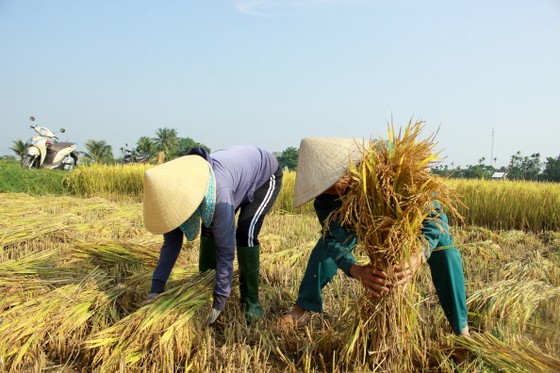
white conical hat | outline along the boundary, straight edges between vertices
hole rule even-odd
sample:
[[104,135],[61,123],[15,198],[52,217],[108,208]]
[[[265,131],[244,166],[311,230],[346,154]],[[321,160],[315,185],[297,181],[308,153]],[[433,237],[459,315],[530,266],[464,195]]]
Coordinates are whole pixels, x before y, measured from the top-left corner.
[[294,196],[294,207],[298,207],[314,198],[335,184],[348,170],[351,162],[356,163],[361,159],[364,148],[370,144],[368,140],[353,138],[303,138],[300,144],[296,174]]
[[144,223],[148,231],[155,234],[168,232],[178,227],[192,215],[201,203],[207,191],[210,175],[208,161],[197,155],[186,155],[145,171],[144,176],[144,188],[143,207]]

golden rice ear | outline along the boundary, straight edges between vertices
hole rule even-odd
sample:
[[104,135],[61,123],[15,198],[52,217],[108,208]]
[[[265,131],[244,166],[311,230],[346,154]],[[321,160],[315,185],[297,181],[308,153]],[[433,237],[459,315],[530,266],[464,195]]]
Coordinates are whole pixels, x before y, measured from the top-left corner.
[[371,139],[369,147],[364,148],[360,161],[356,164],[349,164],[349,173],[353,187],[341,198],[342,206],[332,218],[337,218],[350,227],[355,227],[358,236],[373,263],[385,267],[397,264],[418,250],[418,240],[423,221],[435,212],[434,197],[447,208],[452,209],[459,201],[456,191],[445,184],[442,179],[431,173],[430,169],[434,163],[439,161],[438,154],[434,150],[434,135],[424,139],[419,138],[423,127],[423,121],[411,122],[404,128],[397,131],[392,124],[388,125],[388,140]]

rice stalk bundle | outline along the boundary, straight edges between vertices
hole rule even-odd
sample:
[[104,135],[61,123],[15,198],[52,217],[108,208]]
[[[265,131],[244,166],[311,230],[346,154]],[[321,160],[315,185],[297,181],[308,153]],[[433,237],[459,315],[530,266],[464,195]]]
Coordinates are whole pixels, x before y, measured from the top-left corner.
[[113,267],[130,268],[129,271],[122,270],[122,276],[126,276],[130,273],[136,273],[147,265],[154,266],[157,262],[159,255],[157,251],[142,246],[119,241],[110,241],[95,243],[80,241],[76,243],[73,249],[76,258],[87,259],[104,268]]
[[61,361],[76,359],[81,352],[80,348],[82,341],[92,330],[97,331],[102,329],[115,322],[114,300],[119,296],[118,289],[111,291],[102,291],[99,287],[108,288],[107,284],[110,280],[104,277],[102,272],[95,271],[78,283],[57,287],[37,297],[34,297],[3,311],[0,323],[0,366],[9,371],[22,371],[34,362],[37,356],[45,354],[51,358]]
[[66,227],[60,218],[70,221],[73,221],[73,215],[67,214],[64,216],[59,216],[55,219],[47,215],[33,216],[28,216],[14,219],[10,217],[6,217],[5,224],[0,225],[0,244],[6,250],[12,245],[21,241],[30,241],[36,239],[42,238],[46,235],[53,236],[65,231]]
[[144,306],[118,322],[88,339],[85,343],[85,347],[90,350],[93,357],[92,365],[101,372],[113,372],[121,370],[156,371],[175,371],[178,364],[187,362],[190,358],[202,329],[201,315],[195,316],[203,309],[207,307],[212,294],[214,275],[214,271],[208,271],[193,276],[183,281],[181,285],[171,288],[152,302]]
[[6,310],[27,300],[32,297],[36,297],[49,291],[50,289],[37,275],[42,270],[52,270],[52,261],[57,253],[53,250],[48,250],[28,255],[17,260],[8,260],[0,263],[0,293],[3,295],[0,298],[0,316],[4,310]]
[[533,341],[523,336],[519,336],[512,338],[507,342],[501,340],[489,333],[474,333],[470,337],[458,336],[451,337],[452,342],[456,347],[465,348],[473,354],[479,357],[495,371],[502,372],[510,372],[531,373],[535,372],[550,373],[555,373],[559,371],[560,367],[560,359],[556,356],[552,356],[543,352]]
[[[342,207],[330,217],[340,219],[341,223],[354,229],[373,267],[386,270],[390,281],[395,281],[395,267],[400,264],[411,263],[413,258],[422,252],[427,243],[421,234],[423,221],[437,219],[439,204],[456,213],[453,203],[458,201],[455,191],[430,172],[430,168],[439,160],[434,150],[433,136],[423,140],[418,139],[424,123],[420,121],[413,123],[409,122],[405,129],[396,133],[392,124],[388,128],[388,141],[373,141],[365,148],[360,162],[355,166],[351,164],[349,170],[349,190],[341,197]],[[407,289],[395,289],[389,295],[379,299],[365,296],[361,303],[346,351],[347,356],[370,362],[372,368],[389,371],[411,371],[414,351],[411,347],[415,345],[413,331],[417,317],[416,294],[411,283]],[[439,203],[434,203],[436,197]]]
[[98,198],[86,199],[80,199],[68,197],[50,198],[48,201],[44,199],[20,194],[0,195],[0,202],[4,206],[0,211],[0,244],[6,252],[10,247],[19,243],[43,239],[47,236],[58,241],[64,241],[68,234],[76,232],[106,236],[114,232],[127,238],[131,236],[127,231],[140,231],[141,223],[141,205],[125,205],[121,206]]
[[22,257],[16,260],[13,259],[0,262],[0,278],[22,276],[36,275],[40,268],[50,268],[58,253],[56,250],[45,250]]
[[[0,263],[0,290],[4,296],[0,298],[0,311],[3,311],[22,304],[32,299],[37,299],[57,288],[66,285],[74,285],[81,282],[84,278],[88,277],[89,272],[96,269],[88,263],[71,256],[64,256],[59,249],[51,249],[28,254],[17,259],[8,260]],[[5,315],[0,313],[0,319]]]
[[499,323],[516,327],[519,332],[523,332],[527,326],[527,323],[541,304],[550,300],[552,301],[560,299],[560,288],[553,286],[543,281],[522,279],[517,278],[500,281],[492,284],[492,285],[474,292],[470,295],[467,301],[467,305],[470,309],[474,309],[479,315],[484,326],[489,329]]
[[544,256],[538,251],[531,251],[529,250],[525,257],[522,258],[513,262],[506,263],[502,268],[503,272],[502,279],[523,279],[547,281],[554,285],[554,280],[560,278],[560,268],[552,261]]

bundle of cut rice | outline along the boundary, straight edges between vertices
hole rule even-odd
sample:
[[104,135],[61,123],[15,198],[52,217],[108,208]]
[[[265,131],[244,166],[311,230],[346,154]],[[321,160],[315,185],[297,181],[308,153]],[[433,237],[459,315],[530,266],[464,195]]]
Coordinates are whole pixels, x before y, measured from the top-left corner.
[[[435,199],[449,211],[459,215],[453,206],[458,200],[454,190],[446,185],[441,179],[430,172],[430,168],[440,160],[434,149],[433,135],[423,140],[419,139],[424,122],[409,122],[405,129],[396,133],[392,125],[388,125],[388,137],[386,141],[378,140],[372,141],[368,147],[363,149],[363,157],[357,165],[350,167],[349,174],[350,179],[348,192],[341,197],[342,207],[330,218],[338,218],[345,225],[354,229],[374,268],[386,270],[390,280],[395,281],[395,266],[410,263],[421,254],[428,242],[420,234],[424,220],[437,219]],[[380,298],[364,297],[351,331],[350,339],[345,352],[348,358],[357,358],[371,364],[372,368],[387,371],[412,371],[415,353],[411,347],[422,345],[413,341],[419,337],[414,334],[417,317],[415,284],[409,283],[405,288],[395,288],[387,296]]]

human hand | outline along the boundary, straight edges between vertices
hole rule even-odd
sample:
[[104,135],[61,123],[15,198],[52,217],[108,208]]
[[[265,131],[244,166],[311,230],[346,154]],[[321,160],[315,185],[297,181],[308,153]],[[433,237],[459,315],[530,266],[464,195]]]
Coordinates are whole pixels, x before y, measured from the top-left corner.
[[405,261],[405,262],[398,265],[394,268],[394,275],[395,281],[392,286],[397,286],[404,285],[406,288],[406,284],[411,280],[414,275],[418,270],[423,262],[423,253],[419,252],[419,253],[412,255],[409,261]]
[[393,285],[387,278],[388,276],[386,272],[373,268],[372,264],[365,265],[353,264],[350,269],[350,273],[352,277],[360,281],[368,293],[377,298],[381,297],[389,293],[389,287]]

